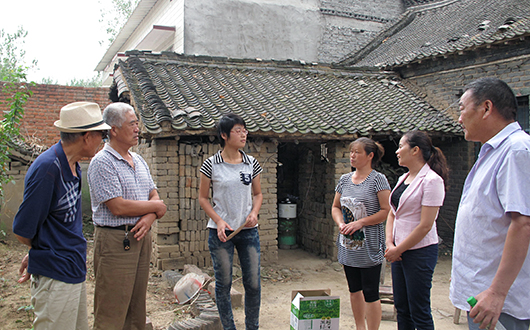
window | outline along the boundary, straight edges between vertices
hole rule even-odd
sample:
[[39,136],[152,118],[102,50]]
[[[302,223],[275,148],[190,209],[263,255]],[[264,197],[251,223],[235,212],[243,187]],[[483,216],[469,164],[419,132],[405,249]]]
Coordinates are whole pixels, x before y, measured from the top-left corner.
[[529,113],[530,115],[529,102],[529,96],[527,95],[525,96],[517,97],[517,104],[518,106],[516,119],[519,123],[521,126],[523,130],[530,134]]

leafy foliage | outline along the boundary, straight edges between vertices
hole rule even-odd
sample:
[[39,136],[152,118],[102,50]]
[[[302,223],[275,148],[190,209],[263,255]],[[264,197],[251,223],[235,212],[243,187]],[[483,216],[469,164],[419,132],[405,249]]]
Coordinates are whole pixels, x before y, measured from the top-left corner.
[[[140,0],[112,0],[112,9],[102,8],[100,9],[101,15],[100,23],[106,23],[106,32],[109,38],[105,41],[100,41],[100,45],[106,44],[107,42],[109,46],[115,39],[119,32],[125,24]],[[99,3],[102,5],[102,2]]]
[[[24,107],[28,100],[32,95],[30,88],[36,84],[26,82],[26,74],[29,68],[24,63],[25,51],[18,48],[19,44],[23,44],[23,39],[28,34],[21,27],[19,30],[14,34],[5,33],[3,29],[0,32],[0,79],[2,82],[1,91],[5,96],[5,101],[0,103],[5,105],[8,110],[4,112],[3,118],[0,122],[0,198],[3,198],[3,191],[4,185],[13,180],[9,174],[9,150],[15,145],[15,141],[21,138],[19,130],[20,122],[24,114]],[[31,65],[35,65],[37,61],[33,61]]]
[[71,86],[92,87],[100,87],[102,84],[102,74],[103,73],[99,72],[92,77],[93,78],[85,79],[72,79],[68,84],[67,82],[67,86]]
[[27,35],[28,32],[21,27],[19,27],[18,31],[12,34],[6,32],[2,29],[0,29],[0,81],[20,82],[21,77],[22,78],[26,79],[20,75],[20,69],[24,73],[31,68],[36,66],[37,62],[36,59],[32,61],[29,67],[23,67],[24,59],[26,53],[24,49],[20,48],[24,43],[24,39]]

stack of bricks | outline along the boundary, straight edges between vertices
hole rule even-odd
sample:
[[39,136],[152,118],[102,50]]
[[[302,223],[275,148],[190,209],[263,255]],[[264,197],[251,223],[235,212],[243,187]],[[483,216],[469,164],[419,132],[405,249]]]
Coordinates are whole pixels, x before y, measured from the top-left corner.
[[[148,143],[144,141],[138,146],[138,151],[147,161],[151,169],[151,173],[159,191],[160,198],[164,200],[168,208],[165,216],[153,225],[154,252],[152,256],[153,262],[160,270],[175,269],[182,269],[185,264],[191,264],[206,268],[212,264],[208,248],[208,217],[199,205],[198,197],[200,178],[200,167],[204,161],[219,150],[219,146],[214,143],[202,143],[172,139],[157,139]],[[276,156],[276,145],[270,141],[269,142],[249,143],[245,151],[256,157],[264,169],[261,175],[262,192],[264,197],[259,219],[262,260],[264,263],[277,260],[276,162],[269,161]]]

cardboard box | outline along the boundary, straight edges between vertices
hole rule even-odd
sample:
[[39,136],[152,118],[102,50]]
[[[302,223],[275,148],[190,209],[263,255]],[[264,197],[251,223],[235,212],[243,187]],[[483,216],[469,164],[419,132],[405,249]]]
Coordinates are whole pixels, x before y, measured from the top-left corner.
[[318,290],[298,290],[292,291],[291,301],[290,330],[339,330],[340,305],[340,296],[331,296],[331,289]]

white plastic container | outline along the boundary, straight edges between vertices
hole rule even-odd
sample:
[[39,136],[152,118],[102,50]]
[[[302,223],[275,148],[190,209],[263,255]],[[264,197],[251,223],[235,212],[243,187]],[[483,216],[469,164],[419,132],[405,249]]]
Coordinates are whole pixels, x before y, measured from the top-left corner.
[[176,300],[178,304],[185,304],[191,299],[202,289],[204,282],[204,276],[193,273],[188,273],[178,281],[175,285],[173,290]]

